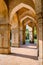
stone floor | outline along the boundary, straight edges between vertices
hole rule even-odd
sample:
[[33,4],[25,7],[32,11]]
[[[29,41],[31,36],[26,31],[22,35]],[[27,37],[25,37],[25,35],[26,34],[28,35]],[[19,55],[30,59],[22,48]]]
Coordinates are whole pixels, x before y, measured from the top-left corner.
[[8,55],[7,55],[3,54],[5,55],[1,54],[0,55],[0,65],[40,65],[38,64],[37,55],[37,50],[36,45],[30,44],[28,45],[23,45],[19,48],[16,48],[12,47],[11,50],[12,53]]

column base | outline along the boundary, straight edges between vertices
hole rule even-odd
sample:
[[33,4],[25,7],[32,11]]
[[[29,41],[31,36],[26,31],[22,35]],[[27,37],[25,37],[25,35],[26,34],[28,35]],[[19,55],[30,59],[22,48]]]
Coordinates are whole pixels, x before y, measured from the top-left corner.
[[0,54],[10,54],[11,53],[11,49],[9,48],[0,48]]
[[38,58],[39,62],[39,65],[43,65],[43,59],[42,58]]

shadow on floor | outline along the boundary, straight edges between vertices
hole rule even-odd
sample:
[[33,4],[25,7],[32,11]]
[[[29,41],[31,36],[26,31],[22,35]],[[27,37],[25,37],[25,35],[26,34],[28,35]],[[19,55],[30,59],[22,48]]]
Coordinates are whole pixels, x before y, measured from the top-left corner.
[[[38,56],[27,55],[23,54],[13,53],[9,53],[11,54],[3,54],[6,55],[15,56],[20,57],[27,58],[35,60],[38,60]],[[24,45],[19,48],[27,48],[32,49],[36,49],[38,48],[33,48],[29,46],[37,46],[34,44],[30,44],[28,45]]]
[[9,54],[1,54],[4,55],[16,56],[26,58],[33,59],[34,60],[38,60],[38,56],[35,56],[27,55],[15,53],[11,53]]
[[36,56],[27,55],[15,53],[10,53],[12,54],[8,54],[12,56],[17,56],[25,58],[29,58],[34,60],[38,60],[38,57]]
[[[29,58],[34,60],[38,60],[38,57],[36,56],[26,55],[24,54],[12,53],[9,55],[16,56],[17,56],[25,58]],[[27,45],[21,45],[20,48],[24,48],[31,49],[37,49],[37,47],[33,48],[35,47],[30,47],[32,46],[36,46],[36,44],[27,44],[29,45],[25,44]]]

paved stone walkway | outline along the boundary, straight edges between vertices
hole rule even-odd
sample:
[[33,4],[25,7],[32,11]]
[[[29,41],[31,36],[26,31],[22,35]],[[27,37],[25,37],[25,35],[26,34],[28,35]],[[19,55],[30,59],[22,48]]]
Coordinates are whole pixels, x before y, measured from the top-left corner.
[[27,45],[23,45],[19,48],[16,48],[12,47],[11,50],[12,53],[8,55],[7,55],[3,54],[5,55],[1,54],[0,55],[0,65],[40,65],[38,64],[37,55],[37,49],[35,45],[31,44]]

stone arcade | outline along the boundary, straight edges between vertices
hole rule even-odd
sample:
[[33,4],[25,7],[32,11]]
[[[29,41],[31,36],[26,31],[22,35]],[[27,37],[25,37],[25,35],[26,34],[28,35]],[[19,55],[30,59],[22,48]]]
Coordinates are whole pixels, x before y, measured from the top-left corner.
[[[37,43],[38,51],[39,57],[38,55],[39,65],[43,65],[43,0],[17,0],[19,1],[15,0],[0,0],[0,54],[5,53],[6,54],[11,53],[10,44],[10,30],[12,34],[12,46],[16,47],[20,47],[20,42],[22,42],[22,44],[25,44],[25,34],[26,24],[28,24],[31,28],[32,26],[32,29],[34,28],[35,25],[37,29],[37,38],[38,42]],[[33,34],[32,36],[31,42],[33,42],[34,41],[33,36]],[[32,35],[33,33],[33,31],[34,30],[32,30]]]

